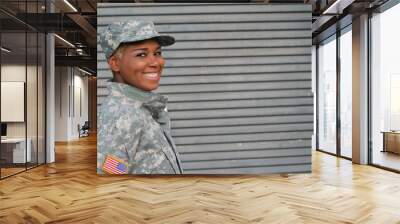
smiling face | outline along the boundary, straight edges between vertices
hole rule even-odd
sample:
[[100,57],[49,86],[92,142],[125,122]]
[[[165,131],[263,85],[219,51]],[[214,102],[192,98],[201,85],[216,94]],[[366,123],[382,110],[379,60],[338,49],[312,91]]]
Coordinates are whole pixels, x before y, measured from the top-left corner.
[[111,68],[114,74],[114,81],[131,85],[145,91],[151,91],[157,89],[159,85],[160,78],[165,62],[161,54],[161,48],[157,41],[151,39],[127,45],[110,57],[108,61]]

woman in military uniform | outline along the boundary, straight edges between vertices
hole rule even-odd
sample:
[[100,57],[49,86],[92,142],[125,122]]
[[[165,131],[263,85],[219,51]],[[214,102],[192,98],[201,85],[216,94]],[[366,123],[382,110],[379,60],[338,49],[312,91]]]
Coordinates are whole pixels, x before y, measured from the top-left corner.
[[108,82],[109,95],[104,100],[98,111],[98,134],[97,173],[102,174],[183,174],[177,150],[170,133],[170,120],[166,109],[167,97],[151,92],[159,87],[159,82],[165,61],[162,56],[161,47],[172,45],[175,41],[173,37],[159,34],[151,21],[133,21],[119,22],[111,24],[99,35],[99,42],[104,52],[113,75],[113,79]]

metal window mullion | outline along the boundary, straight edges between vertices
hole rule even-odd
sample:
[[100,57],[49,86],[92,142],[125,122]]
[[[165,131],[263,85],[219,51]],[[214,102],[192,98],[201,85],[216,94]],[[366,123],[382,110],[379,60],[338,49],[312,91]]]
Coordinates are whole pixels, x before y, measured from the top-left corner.
[[340,39],[341,33],[339,27],[337,27],[336,36],[336,152],[337,156],[341,157],[341,116],[340,112],[341,112],[340,108],[341,96],[340,86],[341,80],[341,74],[340,53]]
[[[48,40],[47,42],[48,34],[46,31],[44,34],[44,54],[45,52],[44,59],[44,92],[44,117],[44,137],[43,135],[44,141],[44,163],[47,163],[47,46]],[[45,11],[47,12],[47,7],[46,5]],[[42,78],[43,76],[43,68],[42,70]]]
[[[36,166],[40,165],[39,164],[39,108],[39,86],[38,82],[39,73],[38,69],[39,63],[39,34],[37,30],[36,33],[36,60],[37,58],[36,63]],[[39,1],[37,0],[36,3],[36,13],[39,13],[39,7],[38,9]]]
[[[1,109],[2,111],[1,104],[1,89],[2,75],[1,71],[2,63],[2,56],[1,56],[2,54],[0,49],[0,124],[2,124],[1,119]],[[2,173],[1,175],[2,166],[1,157],[2,159],[1,155],[2,149],[2,145],[0,142],[0,179],[2,179]],[[0,23],[0,48],[2,45],[2,23]]]
[[319,52],[319,44],[317,44],[316,47],[316,67],[316,81],[315,79],[316,85],[316,95],[315,93],[316,99],[316,148],[318,151],[319,147]]
[[67,71],[68,75],[69,78],[67,79],[68,83],[68,118],[71,117],[71,71],[68,72],[68,68],[70,67],[67,67]]
[[371,84],[372,76],[372,72],[371,74],[372,68],[371,58],[372,54],[372,28],[371,30],[372,22],[371,24],[372,17],[372,13],[370,10],[368,13],[367,28],[368,26],[367,35],[367,45],[368,49],[367,58],[367,67],[368,65],[367,74],[367,86],[368,84],[367,90],[368,94],[367,95],[367,109],[367,118],[368,120],[367,129],[368,134],[367,135],[368,147],[367,164],[373,164],[372,141],[372,95],[371,97],[372,91],[372,82]]
[[[28,28],[26,22],[25,29],[25,85],[24,92],[25,90],[24,97],[25,95],[24,106],[24,110],[25,130],[25,170],[27,170],[27,148],[28,146],[27,137],[28,127],[27,129],[28,124],[27,115],[27,90],[28,84],[27,86],[28,78],[28,74],[27,76],[28,70]],[[25,2],[25,21],[27,21],[27,0]]]
[[[44,141],[44,162],[46,165],[47,161],[47,123],[47,80],[48,76],[47,67],[47,47],[48,41],[47,39],[49,34],[46,31],[44,34],[44,78],[44,137],[43,135]],[[45,10],[47,14],[47,5],[45,9]],[[43,77],[43,73],[42,72],[42,75]],[[43,68],[42,71],[43,72]]]
[[74,119],[75,117],[75,74],[74,67],[71,67],[72,72],[71,76],[72,80],[72,86],[71,90],[72,96],[72,114]]
[[62,75],[61,71],[60,74],[56,77],[58,77],[59,89],[59,99],[60,97],[59,102],[60,102],[59,105],[60,119],[62,116],[62,77],[65,75]]

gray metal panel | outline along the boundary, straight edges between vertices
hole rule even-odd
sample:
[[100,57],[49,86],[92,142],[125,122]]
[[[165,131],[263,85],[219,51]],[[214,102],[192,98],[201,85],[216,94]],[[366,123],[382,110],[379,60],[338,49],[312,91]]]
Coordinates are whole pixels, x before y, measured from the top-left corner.
[[286,149],[293,150],[299,148],[307,148],[311,147],[311,141],[307,140],[299,139],[287,139],[283,141],[279,139],[277,140],[258,141],[252,142],[245,142],[223,143],[218,143],[196,144],[188,144],[177,147],[182,154],[191,153],[198,153],[221,152],[228,152],[245,151],[258,150],[259,152],[264,151],[270,152],[274,151],[278,151]]
[[216,40],[239,39],[262,39],[285,38],[291,37],[296,38],[300,38],[309,37],[310,33],[305,30],[292,30],[284,31],[280,30],[274,31],[268,30],[270,31],[258,31],[246,32],[240,31],[208,32],[174,33],[169,32],[168,34],[173,35],[177,41],[186,41],[190,40],[194,41],[207,40]]
[[164,94],[173,93],[177,93],[188,92],[186,93],[195,92],[214,92],[237,91],[244,91],[250,89],[255,90],[278,89],[306,88],[311,88],[311,82],[307,80],[308,81],[288,81],[266,82],[244,83],[217,83],[201,84],[173,85],[167,85],[159,87],[158,92]]
[[[156,11],[156,15],[171,14],[179,15],[186,14],[190,15],[203,14],[221,14],[228,13],[232,14],[237,13],[269,13],[292,12],[310,12],[311,6],[306,4],[293,6],[293,4],[273,4],[266,6],[264,4],[261,8],[259,4],[192,4],[194,3],[186,4],[165,4],[167,3],[159,4],[136,3],[134,15],[145,15],[147,14],[154,15]],[[119,16],[128,15],[132,15],[132,3],[98,3],[97,7],[99,16],[116,16],[116,10],[118,15]]]
[[297,97],[312,96],[312,95],[307,88],[304,89],[298,88],[296,89],[286,90],[252,91],[248,91],[244,94],[241,92],[233,92],[228,94],[224,93],[200,93],[190,94],[184,93],[168,94],[169,102],[190,101],[218,100],[244,99],[272,98],[287,97]]
[[267,81],[279,81],[302,80],[310,80],[309,73],[304,72],[302,73],[278,73],[266,74],[252,73],[237,75],[232,75],[228,76],[224,75],[200,76],[168,76],[164,77],[161,81],[161,85],[176,84],[186,83],[189,84],[214,83],[221,83],[244,82]]
[[[185,67],[208,66],[213,66],[236,65],[253,65],[266,64],[266,60],[270,64],[282,64],[305,63],[311,63],[310,59],[308,55],[298,55],[294,56],[269,56],[258,57],[260,56],[254,57],[227,57],[211,58],[213,57],[198,59],[200,58],[179,58],[175,59],[171,58],[171,59],[166,58],[167,61],[165,66],[166,68],[179,67]],[[106,61],[102,61],[100,66],[107,67],[108,65]]]
[[[234,92],[227,94],[223,92],[219,92],[213,93],[214,92],[194,93],[172,93],[168,94],[169,102],[194,101],[220,100],[243,99],[273,98],[286,97],[297,97],[312,96],[312,95],[307,88],[296,88],[298,89],[282,90],[276,90],[264,91],[266,90],[258,91],[246,91],[246,95],[241,92]],[[99,97],[108,95],[108,90],[105,88],[99,88],[97,93]],[[161,82],[161,85],[166,85],[167,83]]]
[[252,124],[258,125],[279,124],[302,123],[306,122],[309,123],[313,121],[313,114],[306,115],[278,116],[268,116],[264,117],[260,116],[252,117],[225,118],[204,119],[198,120],[194,119],[186,120],[175,120],[172,124],[172,129],[187,128],[194,127],[198,128],[205,127],[222,127],[231,126],[250,125],[254,125]]
[[235,100],[229,100],[231,101],[226,100],[222,102],[220,101],[196,102],[183,102],[169,103],[168,107],[170,111],[177,111],[192,110],[219,109],[246,108],[269,107],[273,107],[307,105],[312,105],[314,100],[310,97],[305,98],[288,98],[266,99],[257,99]]
[[[223,48],[230,49],[255,48],[266,48],[289,47],[307,47],[311,45],[311,39],[306,37],[302,38],[291,38],[287,37],[289,38],[267,39],[263,40],[259,39],[253,39],[255,40],[247,39],[243,39],[239,40],[235,39],[231,40],[215,40],[193,41],[184,41],[176,42],[173,46],[173,50],[189,50],[212,49],[219,49]],[[97,47],[100,48],[99,44]]]
[[269,174],[278,173],[299,173],[310,172],[311,168],[311,162],[306,164],[284,165],[275,165],[267,166],[269,165],[260,166],[246,167],[232,168],[210,169],[189,169],[186,167],[184,167],[185,171],[185,174],[197,174],[201,173],[212,174],[254,174],[271,173]]
[[278,140],[299,139],[310,138],[313,131],[309,129],[308,131],[299,131],[291,132],[287,131],[282,132],[262,133],[240,134],[216,135],[203,136],[175,137],[175,142],[177,145],[182,144],[196,144],[219,143],[240,142],[255,141]]
[[244,117],[265,116],[288,115],[311,114],[313,113],[312,105],[304,105],[300,106],[275,107],[244,108],[222,109],[197,110],[177,111],[170,114],[170,116],[173,120],[177,119],[195,119],[204,118],[202,119],[211,118],[217,118],[240,117]]
[[[269,165],[267,166],[280,165],[303,164],[311,163],[311,157],[308,155],[304,156],[296,156],[284,157],[260,158],[245,159],[245,158],[234,159],[224,160],[215,160],[193,161],[185,161],[183,165],[185,169],[209,169],[218,168],[216,169],[231,167],[245,167],[258,166],[262,166]],[[211,154],[213,153],[208,153]]]
[[[311,72],[311,64],[307,63],[301,63],[297,64],[276,64],[254,65],[243,65],[235,66],[237,65],[223,66],[210,66],[206,67],[201,66],[197,67],[181,67],[169,68],[166,65],[163,75],[164,77],[174,75],[174,76],[181,75],[204,75],[221,74],[228,75],[250,73],[266,73],[289,72]],[[110,71],[104,71],[108,69],[108,65],[100,62],[98,65],[98,69],[100,73],[98,78],[102,78],[100,80],[108,79],[108,78],[112,77]],[[107,76],[103,76],[102,74],[108,74]],[[99,84],[104,85],[104,82]]]
[[[162,50],[166,63],[158,92],[169,97],[168,109],[171,117],[172,134],[181,156],[185,173],[260,173],[309,172],[311,168],[311,137],[313,126],[313,103],[311,89],[311,6],[303,4],[150,4],[111,3],[98,3],[98,33],[110,22],[131,19],[146,19],[154,21],[159,31],[173,35],[177,43]],[[108,92],[106,88],[106,80],[112,77],[100,46],[98,46],[98,103],[100,104]]]
[[173,135],[178,137],[185,136],[205,136],[210,135],[233,134],[256,133],[265,133],[281,131],[302,131],[306,130],[310,131],[311,129],[309,123],[295,122],[297,123],[285,124],[279,124],[265,125],[267,124],[259,125],[246,125],[233,127],[231,126],[226,127],[222,126],[218,127],[214,127],[200,128],[201,127],[174,129],[172,132]]
[[[180,58],[197,58],[220,57],[240,57],[249,55],[250,56],[276,56],[291,55],[289,56],[298,55],[310,55],[310,47],[287,47],[289,48],[282,47],[279,48],[245,48],[231,49],[228,51],[225,49],[209,49],[201,50],[203,49],[195,50],[173,50],[166,48],[163,51],[163,55],[165,59]],[[105,60],[103,53],[100,50],[97,56],[98,60],[104,62]]]
[[180,158],[187,162],[202,161],[209,160],[210,156],[208,155],[212,155],[213,160],[223,160],[227,158],[234,159],[240,159],[263,158],[274,158],[278,157],[299,156],[311,156],[310,152],[308,148],[295,148],[297,149],[290,148],[292,149],[268,150],[250,150],[240,151],[218,152],[196,153],[182,153]]
[[[244,99],[257,99],[261,98],[265,99],[269,98],[292,97],[294,98],[308,96],[312,96],[312,94],[308,88],[298,88],[294,89],[287,89],[251,91],[239,92],[241,91],[231,92],[227,95],[226,92],[212,92],[190,93],[168,93],[169,103],[178,102],[184,102],[190,101],[194,102],[207,101],[225,100]],[[98,88],[98,99],[101,100],[105,97],[108,92],[106,88]]]
[[307,29],[310,27],[310,23],[307,21],[283,21],[278,23],[276,22],[264,22],[260,23],[256,22],[227,23],[205,24],[190,23],[180,24],[161,24],[158,26],[161,33],[162,32],[174,33],[178,32],[182,33],[187,32],[213,32],[217,31],[221,32],[228,31],[261,31],[284,30],[296,30]]
[[[179,93],[189,93],[212,92],[237,91],[256,90],[268,90],[291,89],[298,89],[311,88],[311,84],[310,80],[297,80],[293,81],[291,80],[289,81],[263,82],[233,83],[225,82],[227,83],[213,83],[205,84],[207,83],[197,84],[190,84],[184,85],[180,84],[168,85],[160,86],[157,92],[164,94]],[[100,88],[105,86],[105,80],[99,80],[98,87]]]
[[[311,14],[308,12],[290,12],[268,13],[254,13],[250,17],[248,13],[222,14],[193,14],[189,15],[185,14],[175,15],[170,15],[166,14],[162,15],[142,15],[130,12],[131,13],[124,15],[120,15],[125,20],[138,19],[154,21],[159,21],[164,24],[171,23],[209,23],[218,21],[219,22],[239,22],[237,21],[246,22],[269,22],[276,21],[274,22],[289,21],[306,21],[311,18]],[[120,17],[110,16],[112,17],[104,17],[98,18],[98,24],[103,25],[118,21],[122,21]],[[185,16],[184,21],[181,17]]]

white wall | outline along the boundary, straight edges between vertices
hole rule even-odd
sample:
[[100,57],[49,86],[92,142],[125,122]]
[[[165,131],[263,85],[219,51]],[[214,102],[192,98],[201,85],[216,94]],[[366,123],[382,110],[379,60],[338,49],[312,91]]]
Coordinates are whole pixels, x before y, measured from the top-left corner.
[[68,110],[68,102],[69,98],[68,93],[69,78],[68,73],[68,67],[56,67],[55,70],[55,141],[68,141],[68,115],[69,117]]
[[353,18],[352,29],[352,103],[352,162],[360,164],[368,164],[368,37],[368,15],[364,14],[356,18]]
[[317,82],[316,77],[316,50],[317,50],[315,45],[313,45],[312,48],[312,65],[311,63],[312,69],[312,90],[314,98],[313,103],[314,107],[313,112],[314,112],[313,121],[313,127],[312,144],[312,150],[316,150],[316,123],[317,111],[316,104],[317,106],[316,97],[317,93],[316,90],[317,90],[316,86]]
[[[25,82],[25,76],[26,72],[25,69],[25,64],[23,65],[13,64],[15,65],[2,65],[1,68],[1,80],[4,81],[20,81]],[[7,136],[10,137],[25,137],[25,123],[23,122],[9,122],[11,123],[7,123]],[[8,108],[1,108],[1,110],[5,110]]]
[[72,128],[70,134],[72,138],[79,138],[78,127],[78,123],[81,127],[85,121],[88,121],[88,77],[86,76],[84,77],[80,71],[75,69],[74,72],[74,80],[73,84],[74,88],[73,96],[71,96],[71,99],[74,99],[74,102],[71,102],[71,106],[74,105],[71,109],[71,126]]
[[[26,69],[27,69],[29,75],[32,73],[33,69],[37,69],[35,67],[31,66],[28,65],[27,68],[23,65],[14,64],[10,64],[8,65],[2,65],[1,68],[1,81],[11,81],[26,82],[25,78],[26,74]],[[25,122],[7,122],[8,126],[7,127],[7,136],[10,137],[25,137]],[[36,91],[33,93],[27,93],[28,98],[29,97],[36,97]],[[30,117],[27,117],[29,121],[34,120]],[[7,110],[7,108],[1,108],[1,110]],[[28,102],[33,101],[28,99],[27,98]],[[27,126],[31,128],[32,125]]]
[[[50,163],[55,162],[55,143],[54,145],[55,139],[55,43],[54,34],[48,33],[46,36],[46,75],[45,79],[46,85],[46,142],[46,163]],[[48,8],[50,12],[54,12],[54,4],[50,1],[46,1],[46,8]]]
[[88,78],[82,75],[85,75],[75,68],[69,67],[56,67],[56,78],[55,109],[56,130],[55,139],[57,141],[67,141],[79,138],[78,128],[78,124],[83,125],[88,119]]

